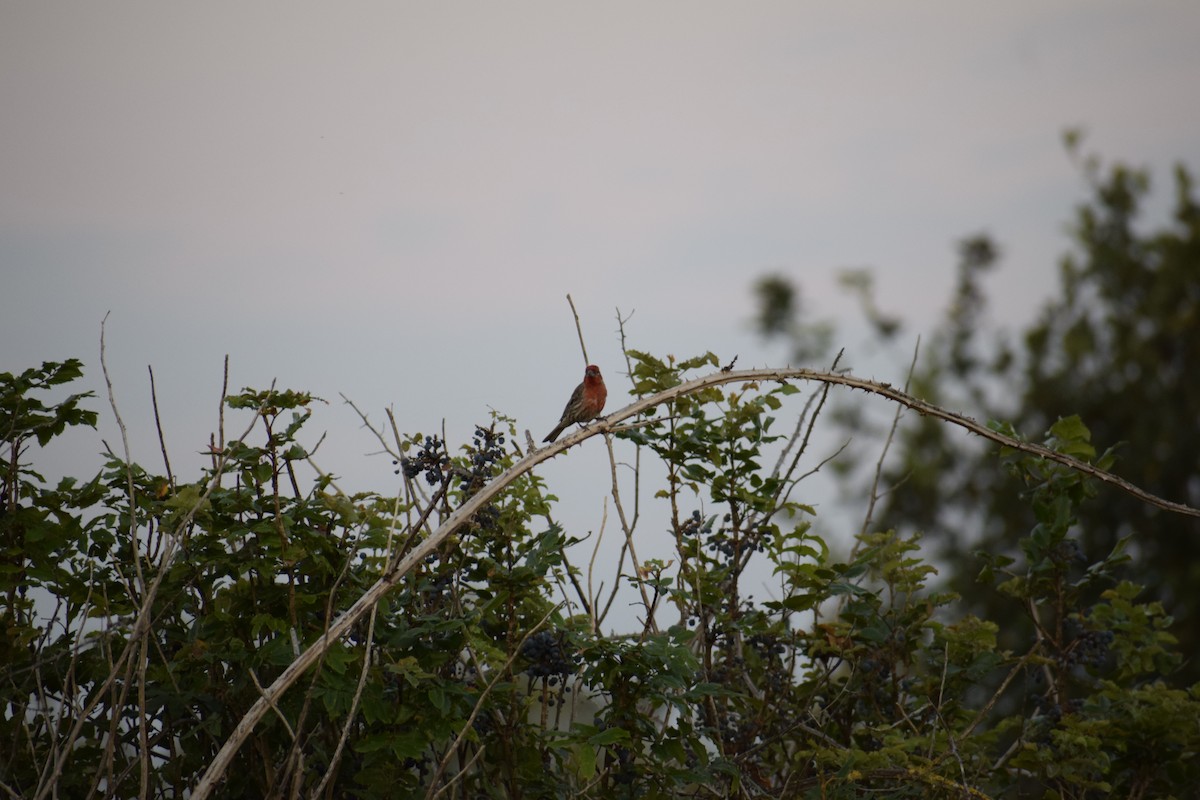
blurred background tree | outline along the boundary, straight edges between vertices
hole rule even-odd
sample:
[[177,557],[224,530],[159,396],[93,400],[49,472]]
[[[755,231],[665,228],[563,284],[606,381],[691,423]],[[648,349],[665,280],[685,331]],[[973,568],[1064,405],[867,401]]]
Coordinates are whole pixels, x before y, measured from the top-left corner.
[[[1078,132],[1064,135],[1068,153],[1079,166],[1090,193],[1069,222],[1070,248],[1061,259],[1059,289],[1029,326],[1014,336],[982,325],[987,293],[982,280],[1000,259],[1000,247],[984,234],[959,242],[956,285],[944,317],[925,335],[910,387],[915,395],[979,418],[1006,421],[1028,436],[1048,429],[1058,418],[1078,414],[1089,428],[1098,451],[1116,448],[1115,473],[1162,497],[1194,505],[1200,503],[1200,249],[1200,214],[1190,173],[1182,164],[1175,168],[1171,218],[1147,227],[1138,223],[1151,184],[1148,172],[1082,154]],[[916,417],[902,423],[883,473],[882,492],[891,487],[875,512],[874,527],[923,531],[935,547],[949,585],[988,618],[1000,618],[996,593],[982,591],[975,580],[982,564],[975,552],[1013,553],[1016,544],[1036,523],[1018,485],[987,448],[928,418]],[[1183,653],[1198,651],[1200,638],[1200,521],[1160,512],[1118,492],[1103,491],[1080,508],[1075,532],[1087,558],[1101,558],[1126,538],[1130,577],[1152,589],[1174,618]],[[775,275],[758,283],[760,329],[766,337],[787,341],[798,358],[813,356],[814,331],[828,324],[809,322],[789,298],[799,293],[786,277]],[[861,296],[874,341],[900,343],[903,326],[878,311],[872,299],[869,271],[848,272],[844,283]],[[860,410],[842,408],[839,417],[845,425],[865,424]],[[1200,658],[1183,666],[1188,681],[1200,680]],[[858,481],[863,473],[852,469],[846,481]]]

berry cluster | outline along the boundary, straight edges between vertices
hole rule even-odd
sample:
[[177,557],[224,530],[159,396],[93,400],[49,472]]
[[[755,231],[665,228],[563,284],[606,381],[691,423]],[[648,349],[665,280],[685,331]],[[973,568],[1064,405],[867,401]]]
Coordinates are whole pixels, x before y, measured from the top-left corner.
[[575,659],[564,650],[564,635],[546,631],[540,631],[528,637],[521,646],[520,655],[529,663],[525,670],[532,678],[552,677],[551,685],[558,682],[552,678],[567,675],[575,671]]
[[710,677],[712,682],[725,685],[734,685],[738,683],[738,679],[744,674],[746,666],[744,658],[735,654],[728,653],[722,660],[714,664]]
[[895,700],[893,675],[894,665],[885,653],[877,651],[872,655],[867,655],[858,662],[858,669],[855,675],[856,690],[855,704],[865,714],[873,714],[875,709],[894,706]]
[[417,455],[413,458],[403,457],[399,463],[405,477],[411,480],[424,471],[427,482],[431,485],[435,485],[442,481],[448,468],[450,459],[445,452],[444,444],[438,436],[426,436]]
[[714,516],[704,520],[699,510],[694,510],[691,515],[682,521],[679,528],[680,537],[686,541],[691,540],[699,543],[702,539],[704,548],[728,559],[735,560],[743,554],[764,551],[766,532],[763,526],[755,524],[741,530],[735,530],[729,525],[733,518],[729,513],[724,516],[722,525],[714,532]]
[[747,644],[759,654],[759,656],[765,660],[774,657],[782,656],[787,649],[785,644],[781,641],[777,635],[766,633],[756,633],[749,637]]
[[453,601],[453,573],[447,570],[437,571],[435,566],[434,571],[422,578],[417,585],[417,593],[423,602],[426,609],[431,611]]
[[686,517],[679,522],[677,528],[674,532],[677,538],[681,552],[691,557],[699,557],[703,541],[711,532],[714,518],[704,519],[699,510],[694,510],[690,516]]
[[460,476],[463,490],[481,487],[484,481],[494,473],[496,465],[504,455],[505,435],[476,425],[469,457],[469,469],[461,470]]
[[1049,697],[1037,695],[1034,699],[1034,705],[1040,716],[1040,735],[1034,738],[1041,744],[1048,744],[1052,741],[1048,731],[1058,725],[1064,716],[1081,713],[1084,709],[1084,700],[1080,698],[1069,699],[1064,702],[1057,702]]
[[753,524],[746,528],[738,531],[730,527],[731,515],[726,513],[723,520],[724,524],[716,532],[709,535],[706,541],[706,548],[734,561],[738,560],[743,554],[763,551],[765,547],[763,531],[759,525]]
[[702,517],[700,510],[694,510],[691,515],[683,520],[680,525],[679,533],[684,539],[700,536],[702,533],[706,535],[711,534],[713,518],[706,520]]
[[1098,668],[1102,667],[1106,662],[1109,650],[1114,638],[1113,632],[1108,630],[1089,630],[1076,637],[1060,658],[1066,667],[1076,664]]
[[720,716],[718,724],[719,734],[726,747],[739,751],[745,749],[758,741],[761,730],[761,727],[757,720],[744,718],[738,711],[731,711]]

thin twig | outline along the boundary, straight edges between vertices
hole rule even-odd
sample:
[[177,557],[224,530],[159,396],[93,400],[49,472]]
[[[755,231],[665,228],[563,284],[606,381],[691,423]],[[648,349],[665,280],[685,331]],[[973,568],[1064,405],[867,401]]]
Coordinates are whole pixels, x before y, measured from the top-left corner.
[[152,405],[158,437],[163,458],[169,486],[173,489],[175,484],[165,441],[157,399],[155,380],[152,366],[148,365],[148,369],[150,382]]
[[[944,695],[950,657],[950,644],[948,640],[945,645],[942,672],[938,693],[938,702],[933,711],[937,718],[942,724],[945,729],[950,752],[954,757],[958,765],[964,791],[970,791],[971,787],[968,786],[965,765],[959,752],[954,734],[942,713],[942,709],[944,702]],[[932,752],[933,743],[931,739],[930,747]]]
[[443,793],[451,788],[462,776],[466,774],[475,763],[481,758],[485,751],[485,749],[481,743],[475,751],[461,767],[454,777],[443,787],[437,791],[433,798],[440,797]]
[[[580,583],[576,571],[571,564],[567,555],[567,548],[564,546],[560,551],[563,561],[566,573],[573,587],[583,606],[584,611],[591,617],[593,613],[591,600]],[[563,589],[564,597],[566,593],[565,588]],[[581,542],[586,540],[586,536]]]
[[[807,451],[810,440],[828,397],[830,385],[826,384],[820,390],[819,395],[820,399],[815,410],[810,417],[798,450],[782,477],[771,507],[779,507],[780,503],[789,501],[792,490],[803,479],[819,470],[823,465],[837,456],[846,445],[833,455],[824,460],[813,469],[793,481],[788,480],[798,467],[799,460]],[[844,352],[840,350],[831,363],[830,372],[835,372]],[[812,401],[812,397],[805,405],[805,415]],[[785,450],[791,449],[794,442],[794,436]],[[773,474],[776,478],[780,476],[777,465]],[[797,431],[801,423],[797,422]]]
[[992,696],[978,712],[973,720],[964,730],[959,738],[963,740],[969,737],[976,727],[980,725],[996,704],[1001,696],[1018,674],[1022,672],[1030,660],[1041,648],[1041,643],[1037,642],[1013,667]]
[[578,336],[585,365],[591,363],[588,356],[581,327],[580,319],[575,307],[573,300],[569,292],[566,297],[571,309],[573,315]]
[[[401,459],[402,444],[397,434],[396,438],[396,447],[394,451],[385,438],[383,432],[375,427],[369,420],[367,415],[350,399],[344,394],[340,394],[344,402],[351,407],[359,417],[363,424],[381,444],[383,451],[397,461]],[[392,425],[393,431],[396,430],[395,421],[391,408],[387,409],[387,415]]]
[[654,617],[654,608],[646,592],[643,575],[640,562],[637,556],[633,538],[633,529],[626,516],[620,497],[619,483],[617,477],[617,465],[613,448],[613,440],[611,435],[606,435],[605,440],[610,462],[611,478],[611,493],[618,518],[625,536],[635,575],[637,586],[647,613],[643,635],[647,631],[658,632],[658,627]]
[[621,350],[626,362],[627,375],[631,383],[634,383],[632,365],[630,361],[629,352],[626,343],[625,323],[632,319],[635,312],[631,312],[628,316],[622,317],[621,313],[618,306],[615,310],[618,326],[618,331]]
[[[805,431],[806,423],[809,419],[809,413],[812,406],[819,398],[823,399],[827,394],[828,387],[820,387],[809,396],[801,412],[797,417],[795,426],[785,445],[781,450],[772,471],[772,477],[779,477],[783,472],[785,462],[795,446],[800,442],[802,433]],[[799,456],[803,453],[803,449],[791,463],[789,472],[794,469]],[[808,430],[811,434],[812,427],[811,422],[808,426]]]
[[[291,739],[296,740],[297,735],[289,721],[278,707],[273,698],[268,699],[271,708],[282,723],[284,727]],[[248,669],[248,672],[255,686],[258,690],[261,696],[266,696],[266,691],[262,686],[253,669]]]
[[[629,551],[632,532],[636,528],[640,515],[640,462],[642,445],[635,445],[634,464],[629,467],[633,473],[633,515],[623,526],[626,530],[626,539],[622,543],[614,573],[617,577],[602,611],[593,621],[593,631],[597,630],[607,616],[620,590],[620,575],[624,566],[624,561]],[[618,328],[619,339],[626,366],[626,375],[632,384],[634,383],[633,370],[626,341],[625,324],[633,316],[633,312],[623,318],[618,307],[615,311]],[[623,432],[648,425],[657,424],[662,420],[654,419],[639,421],[612,429],[614,433]],[[602,581],[595,595],[595,602],[599,606],[599,598],[604,589]],[[604,506],[604,522],[607,522],[607,504]],[[591,566],[595,563],[597,552],[593,551]],[[614,465],[614,486],[616,480]],[[611,452],[611,442],[608,448]]]
[[[218,432],[217,445],[221,454],[225,451],[225,433],[224,414],[229,388],[229,357],[226,353],[223,362],[223,377],[221,395],[218,405]],[[213,471],[219,481],[221,473],[217,468],[219,458],[214,454],[213,465]]]
[[[883,465],[895,435],[902,412],[903,406],[897,405],[890,429],[875,466],[875,473],[869,497],[868,506],[861,529],[861,534],[866,535],[871,522],[876,503],[880,496],[879,491]],[[920,337],[918,336],[913,352],[912,358],[905,382],[904,391],[908,392],[917,361],[920,347]]]
[[[138,515],[134,512],[137,506],[135,485],[127,429],[120,414],[115,397],[115,393],[107,365],[106,348],[106,323],[110,312],[106,312],[101,324],[100,349],[101,367],[112,412],[120,432],[123,450],[129,511],[129,530],[131,554],[134,562],[138,590],[144,597],[147,593],[146,577],[143,569],[138,532]],[[137,692],[140,712],[138,718],[139,758],[141,762],[139,798],[144,800],[149,787],[150,759],[148,736],[148,713],[145,690],[148,649],[144,639],[139,643],[137,667]],[[145,606],[140,613],[149,616],[151,606]],[[114,723],[118,716],[114,713]],[[147,552],[148,561],[151,555]]]
[[342,490],[331,474],[323,470],[314,460],[311,453],[306,455],[305,460],[309,465],[325,483],[333,488],[336,494],[347,497],[351,496],[343,490]]
[[[589,560],[587,576],[588,594],[591,610],[589,614],[590,630],[593,635],[597,633],[603,617],[597,617],[596,608],[599,603],[599,592],[593,593],[593,578],[595,563],[598,556],[600,545],[607,526],[608,512],[607,496],[603,499],[602,508],[602,516],[591,558]],[[617,575],[623,562],[624,549],[622,550],[621,562],[618,566]]]

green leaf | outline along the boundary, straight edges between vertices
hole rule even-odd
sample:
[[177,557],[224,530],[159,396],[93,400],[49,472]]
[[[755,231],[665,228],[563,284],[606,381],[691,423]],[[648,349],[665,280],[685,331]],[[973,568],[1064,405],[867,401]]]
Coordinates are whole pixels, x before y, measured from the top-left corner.
[[598,753],[595,747],[588,744],[577,744],[572,747],[576,768],[576,773],[583,782],[591,782],[596,772],[596,766]]
[[610,727],[591,736],[586,740],[590,745],[597,746],[607,746],[621,742],[625,742],[629,741],[629,732],[622,728]]

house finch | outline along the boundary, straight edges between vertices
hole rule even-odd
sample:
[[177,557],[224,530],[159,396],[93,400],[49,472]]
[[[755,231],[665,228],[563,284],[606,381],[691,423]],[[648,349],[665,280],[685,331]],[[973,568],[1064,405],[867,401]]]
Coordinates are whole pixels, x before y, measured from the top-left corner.
[[552,443],[570,424],[587,422],[598,417],[603,409],[608,394],[598,366],[587,365],[583,381],[574,390],[557,425],[543,441]]

